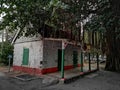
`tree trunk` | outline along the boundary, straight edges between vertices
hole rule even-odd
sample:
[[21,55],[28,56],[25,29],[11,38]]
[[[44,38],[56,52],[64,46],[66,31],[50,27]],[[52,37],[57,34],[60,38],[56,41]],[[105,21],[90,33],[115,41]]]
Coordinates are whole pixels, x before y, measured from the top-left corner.
[[92,32],[88,31],[88,42],[91,46],[91,33]]
[[81,41],[81,29],[79,29],[79,37],[78,38],[80,43]]
[[120,33],[119,27],[120,23],[119,25],[120,15],[120,0],[111,0],[110,5],[111,3],[112,9],[110,10],[114,11],[113,16],[114,16],[114,20],[113,24],[110,29],[107,30],[107,35],[106,33],[107,38],[106,36],[108,50],[107,51],[107,60],[105,69],[107,70],[120,72],[120,36],[118,39],[117,37]]
[[94,31],[92,31],[92,45],[94,48]]
[[116,36],[115,31],[110,32],[110,30],[108,34],[107,32],[107,38],[106,36],[107,44],[107,54],[106,52],[107,58],[105,70],[113,71],[120,72],[120,40],[118,39],[116,39],[117,34]]

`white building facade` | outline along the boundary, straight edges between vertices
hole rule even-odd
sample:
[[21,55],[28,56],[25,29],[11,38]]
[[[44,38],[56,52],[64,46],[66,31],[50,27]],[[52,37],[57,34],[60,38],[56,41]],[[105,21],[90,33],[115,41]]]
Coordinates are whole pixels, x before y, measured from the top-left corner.
[[[62,48],[62,43],[63,39],[53,39],[47,38],[43,39],[40,37],[34,37],[30,38],[22,37],[18,39],[17,39],[14,45],[14,52],[13,69],[15,70],[24,72],[32,74],[44,74],[49,73],[56,72],[61,70],[61,66]],[[66,70],[81,66],[80,65],[80,47],[72,44],[68,44],[65,49],[64,62],[64,69]]]

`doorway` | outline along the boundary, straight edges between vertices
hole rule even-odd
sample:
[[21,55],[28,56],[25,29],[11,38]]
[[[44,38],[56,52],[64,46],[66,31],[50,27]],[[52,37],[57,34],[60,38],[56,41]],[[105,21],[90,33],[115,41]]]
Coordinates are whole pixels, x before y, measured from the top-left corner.
[[61,71],[61,67],[62,55],[62,50],[60,49],[58,49],[58,71]]
[[73,66],[74,68],[78,66],[78,52],[77,51],[73,51]]

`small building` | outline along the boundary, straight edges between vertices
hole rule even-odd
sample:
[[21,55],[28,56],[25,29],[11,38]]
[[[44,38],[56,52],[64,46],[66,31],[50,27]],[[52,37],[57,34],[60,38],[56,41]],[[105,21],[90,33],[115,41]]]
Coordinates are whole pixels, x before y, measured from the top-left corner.
[[[42,36],[36,36],[32,37],[21,37],[15,41],[14,46],[14,55],[13,66],[13,70],[21,71],[24,72],[32,74],[40,74],[38,75],[49,73],[60,71],[61,69],[62,46],[63,44],[65,45],[65,48],[64,53],[65,51],[64,60],[64,70],[66,70],[74,68],[80,66],[80,46],[77,46],[70,42],[68,42],[67,39],[62,39],[48,38],[44,38],[43,40]],[[64,43],[65,41],[65,43],[67,42],[66,46]]]

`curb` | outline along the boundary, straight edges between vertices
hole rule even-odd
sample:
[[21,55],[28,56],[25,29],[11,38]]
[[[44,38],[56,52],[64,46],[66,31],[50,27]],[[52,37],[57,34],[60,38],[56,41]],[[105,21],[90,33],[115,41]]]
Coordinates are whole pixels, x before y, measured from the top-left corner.
[[43,77],[42,84],[43,84],[42,88],[43,87],[54,85],[59,83],[59,79],[58,78],[48,77],[50,76],[46,77]]
[[70,78],[62,79],[59,80],[59,84],[68,84],[77,80],[80,78],[82,78],[84,76],[95,72],[99,70],[96,70],[98,69],[90,71],[79,73],[81,74]]

